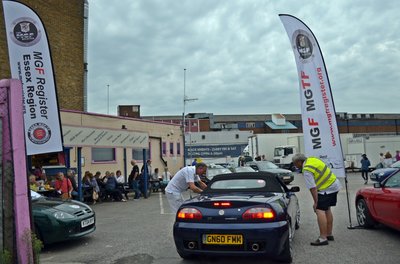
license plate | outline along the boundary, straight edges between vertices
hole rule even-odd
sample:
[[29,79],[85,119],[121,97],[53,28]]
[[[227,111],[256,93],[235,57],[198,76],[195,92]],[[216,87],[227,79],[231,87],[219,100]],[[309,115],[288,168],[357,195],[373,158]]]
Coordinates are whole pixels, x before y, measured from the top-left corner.
[[286,176],[282,178],[285,180],[288,180],[292,178],[290,176]]
[[83,228],[90,225],[94,223],[94,217],[87,219],[81,221],[81,227]]
[[203,244],[225,245],[242,245],[243,243],[243,237],[242,235],[232,234],[204,234],[202,238],[203,242]]

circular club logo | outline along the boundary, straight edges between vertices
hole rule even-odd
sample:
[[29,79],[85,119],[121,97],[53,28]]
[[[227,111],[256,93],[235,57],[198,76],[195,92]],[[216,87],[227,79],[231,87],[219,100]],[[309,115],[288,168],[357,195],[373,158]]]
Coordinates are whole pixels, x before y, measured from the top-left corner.
[[299,30],[294,33],[294,37],[293,39],[295,43],[294,44],[294,45],[300,56],[303,60],[305,60],[311,57],[313,53],[313,44],[310,39],[310,38],[307,33],[301,30]]
[[35,123],[29,128],[28,132],[28,136],[29,140],[35,144],[43,144],[47,142],[50,139],[51,135],[51,131],[50,129],[46,124],[42,123]]
[[39,42],[41,36],[41,32],[36,25],[37,23],[33,20],[30,18],[23,17],[25,18],[22,18],[18,19],[13,23],[12,30],[10,33],[13,41],[18,45],[27,47],[30,46],[34,45],[38,42]]

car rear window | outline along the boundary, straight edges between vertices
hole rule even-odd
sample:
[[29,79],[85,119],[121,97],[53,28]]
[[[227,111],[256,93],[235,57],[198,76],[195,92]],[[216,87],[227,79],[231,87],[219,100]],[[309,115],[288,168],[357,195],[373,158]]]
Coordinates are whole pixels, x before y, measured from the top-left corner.
[[235,191],[252,192],[256,191],[257,192],[276,192],[280,193],[284,192],[283,188],[277,180],[271,177],[272,178],[262,178],[228,179],[223,179],[212,182],[207,188],[206,192],[220,192]]
[[267,185],[266,184],[265,180],[259,179],[233,179],[231,180],[223,180],[214,182],[210,187],[212,189],[246,189],[263,188]]

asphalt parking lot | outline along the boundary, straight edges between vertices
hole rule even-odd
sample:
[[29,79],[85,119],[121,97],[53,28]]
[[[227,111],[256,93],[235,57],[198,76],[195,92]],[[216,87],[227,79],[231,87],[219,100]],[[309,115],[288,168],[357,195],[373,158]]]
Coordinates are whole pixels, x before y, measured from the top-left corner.
[[[77,263],[119,264],[138,263],[143,264],[204,263],[274,263],[276,262],[263,259],[235,258],[201,258],[189,261],[181,259],[176,252],[172,234],[172,228],[174,217],[170,212],[165,196],[160,193],[153,193],[150,198],[137,201],[131,199],[126,202],[110,202],[100,203],[91,207],[96,211],[97,223],[97,230],[92,234],[77,240],[46,246],[40,255],[41,263],[45,264],[56,263]],[[372,230],[358,229],[348,229],[349,219],[344,182],[342,191],[338,194],[338,206],[334,208],[334,230],[335,240],[327,246],[319,247],[313,247],[308,244],[318,237],[318,230],[309,191],[305,189],[303,177],[296,174],[295,181],[291,184],[300,186],[301,190],[298,194],[301,208],[301,227],[297,231],[293,241],[294,257],[293,263],[375,263],[388,264],[400,263],[400,232],[381,226]],[[354,173],[348,173],[348,182],[352,225],[357,226],[354,202],[355,191],[364,186],[361,175]]]

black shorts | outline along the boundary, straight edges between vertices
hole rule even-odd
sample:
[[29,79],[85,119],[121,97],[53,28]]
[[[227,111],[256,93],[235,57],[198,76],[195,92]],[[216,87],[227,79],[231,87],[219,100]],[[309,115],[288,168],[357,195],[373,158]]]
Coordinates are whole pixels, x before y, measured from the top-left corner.
[[336,193],[326,194],[318,194],[318,196],[317,209],[325,211],[330,210],[328,209],[332,206],[336,206],[337,200],[337,196],[338,192],[334,192]]

